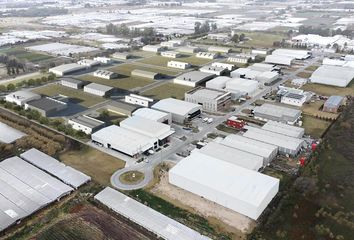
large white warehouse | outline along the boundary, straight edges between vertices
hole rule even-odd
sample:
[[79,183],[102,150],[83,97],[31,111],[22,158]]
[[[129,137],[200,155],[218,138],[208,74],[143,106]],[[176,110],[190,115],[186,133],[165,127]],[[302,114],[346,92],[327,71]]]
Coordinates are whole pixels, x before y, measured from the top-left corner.
[[274,121],[269,121],[264,125],[263,124],[262,129],[273,132],[282,134],[288,136],[298,138],[302,138],[304,134],[304,128],[293,126],[287,124]]
[[244,137],[244,136],[233,134],[229,134],[231,135],[226,136],[220,143],[224,145],[250,153],[255,154],[262,157],[263,159],[263,165],[265,166],[271,162],[276,156],[278,152],[278,148],[277,146],[266,143],[252,139]]
[[334,66],[328,65],[324,65],[320,67],[311,75],[310,80],[312,83],[316,83],[335,86],[342,87],[346,87],[354,78],[354,68],[346,67]]
[[301,148],[304,144],[304,142],[302,139],[291,137],[281,134],[269,131],[262,129],[249,126],[244,127],[248,130],[242,135],[245,137],[260,141],[274,145],[279,147],[279,153],[284,154],[288,154],[292,156],[296,156],[299,152]]
[[233,79],[227,82],[226,83],[226,90],[232,92],[240,92],[244,94],[244,95],[253,96],[254,96],[258,88],[259,84],[257,81],[253,80],[248,80],[240,78],[233,78]]
[[231,80],[232,80],[232,78],[225,76],[219,76],[215,78],[206,82],[206,86],[207,88],[216,89],[222,90],[223,89],[226,87],[226,83]]
[[169,172],[169,182],[174,185],[212,201],[232,210],[247,216],[253,219],[257,219],[275,196],[279,189],[279,180],[275,178],[250,170],[238,166],[225,161],[221,161],[215,158],[202,154],[198,152],[194,152],[188,157],[182,160],[174,167]]
[[172,120],[171,113],[168,113],[164,112],[149,108],[140,108],[138,109],[132,113],[133,116],[137,116],[151,120],[167,124],[171,124]]

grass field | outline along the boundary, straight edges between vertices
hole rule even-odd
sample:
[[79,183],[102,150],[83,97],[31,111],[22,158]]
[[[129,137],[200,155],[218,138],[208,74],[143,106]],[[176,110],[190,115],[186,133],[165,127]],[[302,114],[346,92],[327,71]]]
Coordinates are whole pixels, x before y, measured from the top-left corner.
[[144,179],[144,174],[142,172],[136,171],[130,171],[121,175],[119,178],[120,181],[125,184],[136,184],[140,182]]
[[117,73],[123,75],[130,76],[132,71],[135,69],[143,70],[158,73],[165,75],[174,76],[180,73],[181,73],[181,71],[167,68],[168,67],[163,67],[150,65],[146,65],[129,63],[124,63],[126,64],[121,64],[111,68],[109,70]]
[[103,185],[110,185],[110,178],[115,171],[122,169],[125,165],[124,161],[116,158],[91,147],[86,147],[86,145],[83,149],[75,151],[74,150],[70,150],[60,154],[59,159],[66,164],[73,167],[78,170],[83,172],[92,177],[94,180]]
[[322,120],[317,118],[306,115],[303,115],[303,119],[302,117],[303,122],[303,126],[305,129],[305,134],[307,134],[315,138],[320,138],[327,129],[331,124],[331,122],[329,121]]
[[244,42],[243,46],[254,47],[272,47],[274,41],[280,41],[284,38],[286,38],[286,35],[284,34],[279,33],[277,34],[273,33],[255,32],[243,32],[241,31],[236,33],[239,35],[243,33],[244,33],[247,38],[250,38],[250,40]]
[[0,49],[0,54],[5,54],[9,56],[13,56],[20,60],[27,60],[31,62],[37,62],[45,60],[52,59],[53,57],[48,55],[30,52],[28,52],[21,48],[13,47],[15,48],[9,47],[11,48],[4,48]]
[[183,55],[182,57],[176,58],[170,58],[159,56],[155,56],[139,60],[139,62],[152,65],[161,66],[166,67],[168,62],[171,61],[178,61],[190,63],[191,65],[198,66],[204,65],[212,61],[213,60],[207,59],[198,58],[193,55]]
[[326,96],[337,95],[344,96],[349,95],[354,96],[354,81],[353,81],[345,88],[332,86],[319,84],[311,83],[306,84],[300,88],[306,91],[311,91],[317,93],[317,94]]
[[192,89],[192,87],[185,86],[177,84],[171,83],[169,82],[149,90],[142,93],[142,95],[156,99],[162,99],[171,97],[179,99],[184,99],[184,93]]
[[318,69],[320,67],[316,65],[312,65],[308,67],[304,70],[311,71],[312,71],[312,72]]
[[307,72],[303,71],[305,72],[300,72],[295,75],[298,76],[298,77],[307,79],[307,78],[311,77],[312,73],[308,72]]
[[92,75],[86,75],[79,77],[79,79],[91,82],[102,84],[109,86],[123,89],[128,90],[133,89],[138,87],[142,87],[150,84],[154,82],[153,80],[148,79],[144,78],[132,77],[124,76],[120,75],[117,79],[113,79],[109,80],[96,77]]
[[11,79],[13,80],[6,81],[6,83],[2,84],[1,83],[0,81],[0,85],[3,85],[6,86],[11,83],[16,85],[16,84],[20,82],[29,80],[30,79],[35,79],[40,78],[44,76],[46,77],[50,74],[44,73],[39,73],[34,75],[30,76],[32,77],[25,76],[27,75],[21,76],[16,76],[18,77]]
[[77,90],[56,84],[50,84],[48,85],[34,89],[33,92],[49,96],[54,96],[60,94],[64,95],[79,103],[81,105],[85,107],[89,107],[106,100],[104,98],[86,93],[81,90]]

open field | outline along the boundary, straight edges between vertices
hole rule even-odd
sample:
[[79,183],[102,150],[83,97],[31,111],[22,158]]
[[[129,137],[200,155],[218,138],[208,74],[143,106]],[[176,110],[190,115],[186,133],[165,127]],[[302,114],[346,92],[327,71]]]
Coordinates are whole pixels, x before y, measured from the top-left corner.
[[312,65],[308,67],[304,70],[308,71],[312,71],[312,72],[318,69],[320,67],[317,65]]
[[103,185],[110,185],[110,178],[113,173],[119,169],[122,169],[125,165],[124,161],[102,152],[98,150],[91,147],[84,146],[81,150],[70,150],[63,153],[59,155],[59,159],[68,165],[73,167],[78,170],[83,172],[88,175],[92,177],[94,180]]
[[89,107],[104,101],[107,99],[104,99],[104,98],[86,93],[81,90],[77,90],[62,86],[58,84],[48,84],[48,85],[34,89],[33,92],[49,96],[54,96],[60,94],[67,96],[73,100],[78,102],[81,105],[85,107]]
[[1,48],[0,50],[0,54],[5,54],[9,56],[13,56],[20,60],[27,60],[31,62],[37,62],[45,60],[52,59],[53,57],[48,55],[30,52],[23,50],[25,49],[13,47],[8,47],[10,48]]
[[93,82],[106,85],[109,86],[127,90],[130,90],[138,87],[142,87],[150,84],[154,82],[155,81],[146,78],[132,77],[122,76],[120,75],[117,79],[113,79],[109,80],[96,77],[92,75],[84,75],[79,77],[80,80],[84,80],[86,81]]
[[20,82],[30,80],[28,79],[33,79],[42,78],[43,76],[48,77],[49,74],[45,73],[35,72],[36,73],[31,73],[23,75],[20,75],[16,77],[11,79],[7,79],[2,82],[3,81],[0,81],[0,85],[2,85],[6,86],[11,83],[15,85],[16,84]]
[[121,175],[119,178],[120,181],[125,184],[136,184],[140,182],[144,179],[144,174],[142,172],[136,171],[130,171]]
[[132,71],[136,69],[158,73],[165,75],[174,76],[182,72],[179,70],[170,69],[166,67],[155,66],[151,65],[147,65],[128,63],[124,63],[126,64],[121,64],[116,66],[109,69],[108,70],[115,72],[122,75],[130,76]]
[[[168,62],[171,61],[177,61],[190,63],[191,65],[198,66],[204,65],[213,61],[209,59],[206,59],[198,58],[193,55],[183,55],[182,57],[174,58],[170,58],[159,56],[155,56],[139,60],[139,62],[152,65],[161,66],[166,67]],[[172,69],[174,68],[170,68],[168,69]],[[184,70],[179,70],[182,71]]]
[[239,35],[243,33],[245,34],[246,38],[247,38],[251,39],[246,41],[242,44],[242,46],[255,47],[272,47],[274,41],[280,41],[284,38],[286,38],[286,35],[284,34],[277,33],[255,32],[246,32],[240,31],[236,33]]
[[162,99],[171,97],[179,99],[184,99],[184,93],[192,89],[192,87],[176,84],[168,82],[159,86],[146,91],[142,93],[142,95],[156,99]]
[[346,96],[349,95],[354,96],[354,81],[353,81],[345,88],[332,86],[319,84],[311,83],[306,84],[300,88],[306,91],[311,91],[316,93],[319,95],[329,96],[334,95]]
[[304,115],[303,116],[302,121],[303,119],[303,126],[301,127],[305,128],[305,134],[307,134],[315,138],[320,138],[330,125],[331,125],[331,121],[327,121],[310,116]]
[[301,111],[302,109],[304,115],[310,115],[308,116],[318,117],[322,119],[336,119],[338,116],[339,115],[335,113],[323,112],[321,109],[325,101],[323,100],[317,100],[314,102],[312,102],[308,104],[304,104],[301,108]]
[[303,71],[305,72],[300,72],[295,75],[301,78],[305,78],[306,79],[311,77],[312,73],[311,72],[307,72]]

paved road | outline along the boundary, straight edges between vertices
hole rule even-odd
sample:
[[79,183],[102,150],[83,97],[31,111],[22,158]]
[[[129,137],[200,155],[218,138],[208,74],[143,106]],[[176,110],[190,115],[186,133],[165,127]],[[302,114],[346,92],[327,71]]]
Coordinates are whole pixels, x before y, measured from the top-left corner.
[[[165,160],[171,159],[171,157],[193,142],[202,139],[206,135],[211,132],[215,132],[215,127],[222,123],[231,116],[239,114],[244,109],[248,108],[252,104],[258,99],[275,89],[280,85],[287,81],[287,80],[297,78],[297,74],[304,71],[307,67],[313,64],[319,60],[323,56],[319,55],[315,57],[306,61],[304,66],[298,68],[298,69],[283,76],[281,81],[278,82],[272,86],[266,86],[255,96],[252,99],[248,100],[241,105],[237,107],[235,111],[222,116],[214,117],[213,115],[214,121],[212,124],[205,124],[201,131],[197,133],[191,133],[186,135],[187,139],[186,141],[182,141],[172,142],[168,148],[161,151],[147,158],[148,162],[142,162],[120,170],[114,173],[111,178],[111,183],[115,188],[123,190],[130,190],[139,189],[144,187],[148,185],[153,178],[153,171],[156,166]],[[119,176],[124,173],[133,170],[142,171],[145,175],[145,179],[141,182],[137,184],[129,185],[121,183],[119,179]]]

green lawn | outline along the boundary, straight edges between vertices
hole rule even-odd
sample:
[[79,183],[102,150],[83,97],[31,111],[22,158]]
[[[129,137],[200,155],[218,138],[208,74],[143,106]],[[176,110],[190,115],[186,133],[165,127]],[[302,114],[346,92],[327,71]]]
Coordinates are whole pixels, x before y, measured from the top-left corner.
[[107,70],[109,70],[118,73],[122,75],[130,76],[132,71],[136,69],[153,72],[158,73],[165,75],[174,76],[182,72],[183,71],[179,70],[170,69],[166,67],[157,66],[149,65],[144,65],[137,63],[123,63],[125,64],[120,64],[113,67]]
[[320,138],[330,125],[332,123],[329,121],[322,120],[317,118],[306,115],[303,115],[303,126],[305,129],[305,133],[315,138]]
[[162,99],[171,97],[179,99],[184,99],[184,93],[192,89],[192,87],[185,86],[168,82],[155,88],[149,90],[142,93],[142,95],[154,98],[155,99]]
[[105,101],[107,99],[98,96],[92,95],[88,93],[83,92],[83,90],[77,90],[56,84],[50,84],[36,89],[32,91],[34,92],[49,96],[54,96],[59,94],[64,95],[72,99],[77,100],[79,104],[85,107],[90,107],[101,102]]
[[145,86],[154,82],[153,80],[144,78],[132,77],[124,76],[120,75],[117,79],[110,79],[112,80],[98,78],[92,75],[86,75],[79,77],[79,79],[83,80],[97,83],[107,85],[113,87],[129,90],[137,87],[141,87]]

